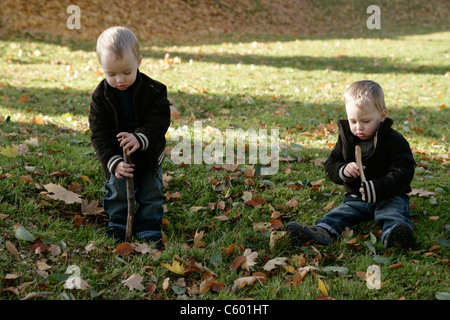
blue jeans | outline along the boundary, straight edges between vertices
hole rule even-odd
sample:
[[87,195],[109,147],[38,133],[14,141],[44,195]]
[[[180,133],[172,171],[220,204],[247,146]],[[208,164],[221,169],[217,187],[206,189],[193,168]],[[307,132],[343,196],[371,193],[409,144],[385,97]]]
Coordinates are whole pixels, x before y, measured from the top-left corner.
[[[161,225],[163,214],[163,204],[166,196],[162,193],[162,170],[160,166],[157,170],[145,168],[143,169],[136,168],[133,174],[133,178],[135,190],[135,198],[137,203],[133,226],[133,231],[138,238],[142,238],[147,237],[153,240],[159,240],[161,237]],[[116,178],[113,174],[110,178],[106,183],[105,188],[107,191],[103,198],[103,206],[105,211],[109,217],[109,226],[120,228],[125,230],[126,226],[128,211],[127,201],[126,178],[120,179]]]
[[340,206],[336,207],[327,214],[319,221],[317,221],[315,225],[326,229],[333,234],[339,236],[346,227],[350,227],[364,221],[373,219],[375,223],[382,227],[381,240],[383,241],[385,235],[387,235],[392,227],[397,223],[408,226],[412,229],[412,223],[410,219],[409,202],[409,197],[406,195],[399,195],[375,204],[370,204],[365,202],[360,198],[347,197]]

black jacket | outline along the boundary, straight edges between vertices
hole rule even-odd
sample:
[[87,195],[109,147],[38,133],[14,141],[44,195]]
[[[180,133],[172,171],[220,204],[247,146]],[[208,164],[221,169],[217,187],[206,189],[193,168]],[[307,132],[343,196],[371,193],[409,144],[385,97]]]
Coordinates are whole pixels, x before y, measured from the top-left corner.
[[[167,89],[165,85],[150,78],[138,70],[136,80],[134,84],[133,105],[135,128],[133,132],[140,142],[141,148],[131,155],[131,160],[137,167],[144,166],[149,166],[156,169],[162,162],[166,143],[165,136],[170,124],[170,103],[167,98]],[[118,142],[117,134],[125,130],[126,125],[121,114],[119,102],[113,89],[104,78],[99,84],[93,93],[89,113],[89,122],[91,133],[91,140],[98,159],[102,165],[106,179],[112,173],[117,165],[123,158],[123,151]]]
[[[363,184],[366,197],[366,202],[373,203],[388,199],[397,195],[409,193],[411,190],[410,184],[414,176],[415,162],[408,142],[400,133],[391,128],[393,123],[393,119],[387,118],[380,126],[374,139],[374,150],[370,155],[362,159],[363,165],[367,168],[364,170],[367,182]],[[340,120],[338,124],[340,129],[338,140],[334,148],[330,154],[324,165],[327,177],[332,181],[338,184],[343,184],[347,196],[354,195],[361,197],[359,190],[361,186],[361,182],[360,178],[354,179],[347,178],[343,173],[346,164],[355,161],[355,145],[359,144],[361,140],[351,133],[348,120]]]

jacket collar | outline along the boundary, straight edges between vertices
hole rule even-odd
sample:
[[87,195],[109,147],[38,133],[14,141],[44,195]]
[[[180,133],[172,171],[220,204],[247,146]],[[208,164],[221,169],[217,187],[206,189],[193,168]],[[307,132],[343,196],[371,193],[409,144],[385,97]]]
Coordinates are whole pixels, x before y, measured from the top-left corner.
[[[339,134],[343,142],[342,146],[345,154],[349,155],[351,160],[349,161],[354,161],[354,149],[355,145],[360,143],[360,139],[353,135],[351,132],[348,120],[339,120],[338,125],[340,130]],[[375,135],[374,140],[374,147],[373,152],[375,151],[377,144],[379,138],[383,138],[391,129],[393,122],[392,118],[387,118],[382,122],[381,122],[379,127]]]
[[[110,97],[112,96],[113,97],[115,96],[114,91],[115,89],[109,85],[106,79],[106,78],[103,80],[104,84],[104,95]],[[137,70],[136,79],[132,86],[135,86],[135,90],[136,92],[136,88],[141,84],[142,80],[143,77],[141,71],[140,73],[139,69]]]

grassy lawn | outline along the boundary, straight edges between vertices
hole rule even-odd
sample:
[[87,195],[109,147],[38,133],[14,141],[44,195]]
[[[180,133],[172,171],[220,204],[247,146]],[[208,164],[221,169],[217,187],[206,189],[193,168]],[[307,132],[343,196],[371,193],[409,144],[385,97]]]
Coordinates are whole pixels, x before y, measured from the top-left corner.
[[[90,94],[103,76],[92,43],[69,41],[44,41],[31,37],[0,38],[0,299],[20,299],[32,294],[49,299],[240,299],[244,298],[280,300],[325,298],[325,293],[335,299],[438,299],[449,293],[449,149],[449,31],[430,30],[429,32],[358,37],[319,37],[225,36],[198,43],[141,43],[143,61],[141,71],[166,84],[169,89],[169,97],[176,109],[168,135],[168,147],[163,169],[167,199],[164,229],[166,250],[159,252],[136,243],[118,248],[105,235],[106,219],[100,210],[88,210],[85,205],[101,206],[105,180],[90,143],[87,121]],[[295,221],[312,224],[343,200],[343,189],[326,179],[322,164],[337,139],[336,121],[344,116],[343,93],[350,84],[360,79],[372,79],[383,86],[390,117],[395,120],[394,127],[409,140],[418,166],[412,186],[422,192],[411,196],[416,246],[410,251],[385,250],[377,237],[380,227],[371,222],[357,226],[329,247],[307,245],[294,247],[283,233],[286,222]],[[193,135],[195,121],[201,121],[205,143],[209,133],[218,132],[225,138],[226,130],[278,129],[281,162],[277,174],[267,176],[257,175],[263,165],[244,163],[236,167],[205,163],[181,165],[172,162],[170,151],[180,143],[172,138],[184,127]],[[46,188],[50,184],[59,185],[78,194],[85,204],[50,199]],[[89,287],[78,290],[66,288],[67,268],[76,265]],[[367,268],[374,264],[380,266],[382,287],[370,290],[363,279]],[[240,257],[251,253],[245,265]]]

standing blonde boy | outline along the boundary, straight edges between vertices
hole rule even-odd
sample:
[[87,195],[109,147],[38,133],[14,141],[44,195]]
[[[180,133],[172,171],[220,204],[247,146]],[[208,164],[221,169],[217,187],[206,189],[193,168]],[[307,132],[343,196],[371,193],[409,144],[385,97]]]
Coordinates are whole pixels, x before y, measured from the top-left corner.
[[[336,144],[325,163],[325,172],[328,178],[335,183],[344,185],[345,197],[342,204],[325,215],[321,220],[316,222],[314,227],[307,227],[294,222],[289,222],[286,227],[292,238],[302,243],[309,241],[324,245],[330,244],[334,236],[339,236],[346,227],[350,227],[363,221],[372,219],[382,227],[381,240],[385,248],[392,247],[410,248],[413,244],[412,223],[410,219],[408,194],[411,190],[410,184],[414,176],[415,162],[408,142],[401,134],[391,128],[394,121],[388,118],[382,88],[375,82],[368,80],[355,82],[349,87],[344,96],[347,120],[339,120],[340,133]],[[361,182],[359,169],[355,161],[355,145],[361,145],[363,167],[367,182]]]
[[[124,241],[127,217],[126,177],[133,177],[135,188],[135,196],[138,206],[134,221],[134,232],[136,237],[148,242],[154,242],[157,248],[162,248],[161,235],[161,223],[163,215],[163,204],[165,197],[162,191],[162,175],[161,164],[163,159],[165,144],[165,134],[170,124],[170,103],[167,98],[167,89],[165,85],[138,71],[143,58],[140,54],[138,41],[132,31],[124,27],[111,27],[100,35],[97,42],[97,54],[106,78],[101,81],[93,93],[89,116],[92,143],[98,159],[102,165],[107,181],[105,187],[107,191],[103,199],[103,207],[109,218],[107,234],[118,241]],[[132,165],[126,164],[123,159],[123,150],[130,150]]]

